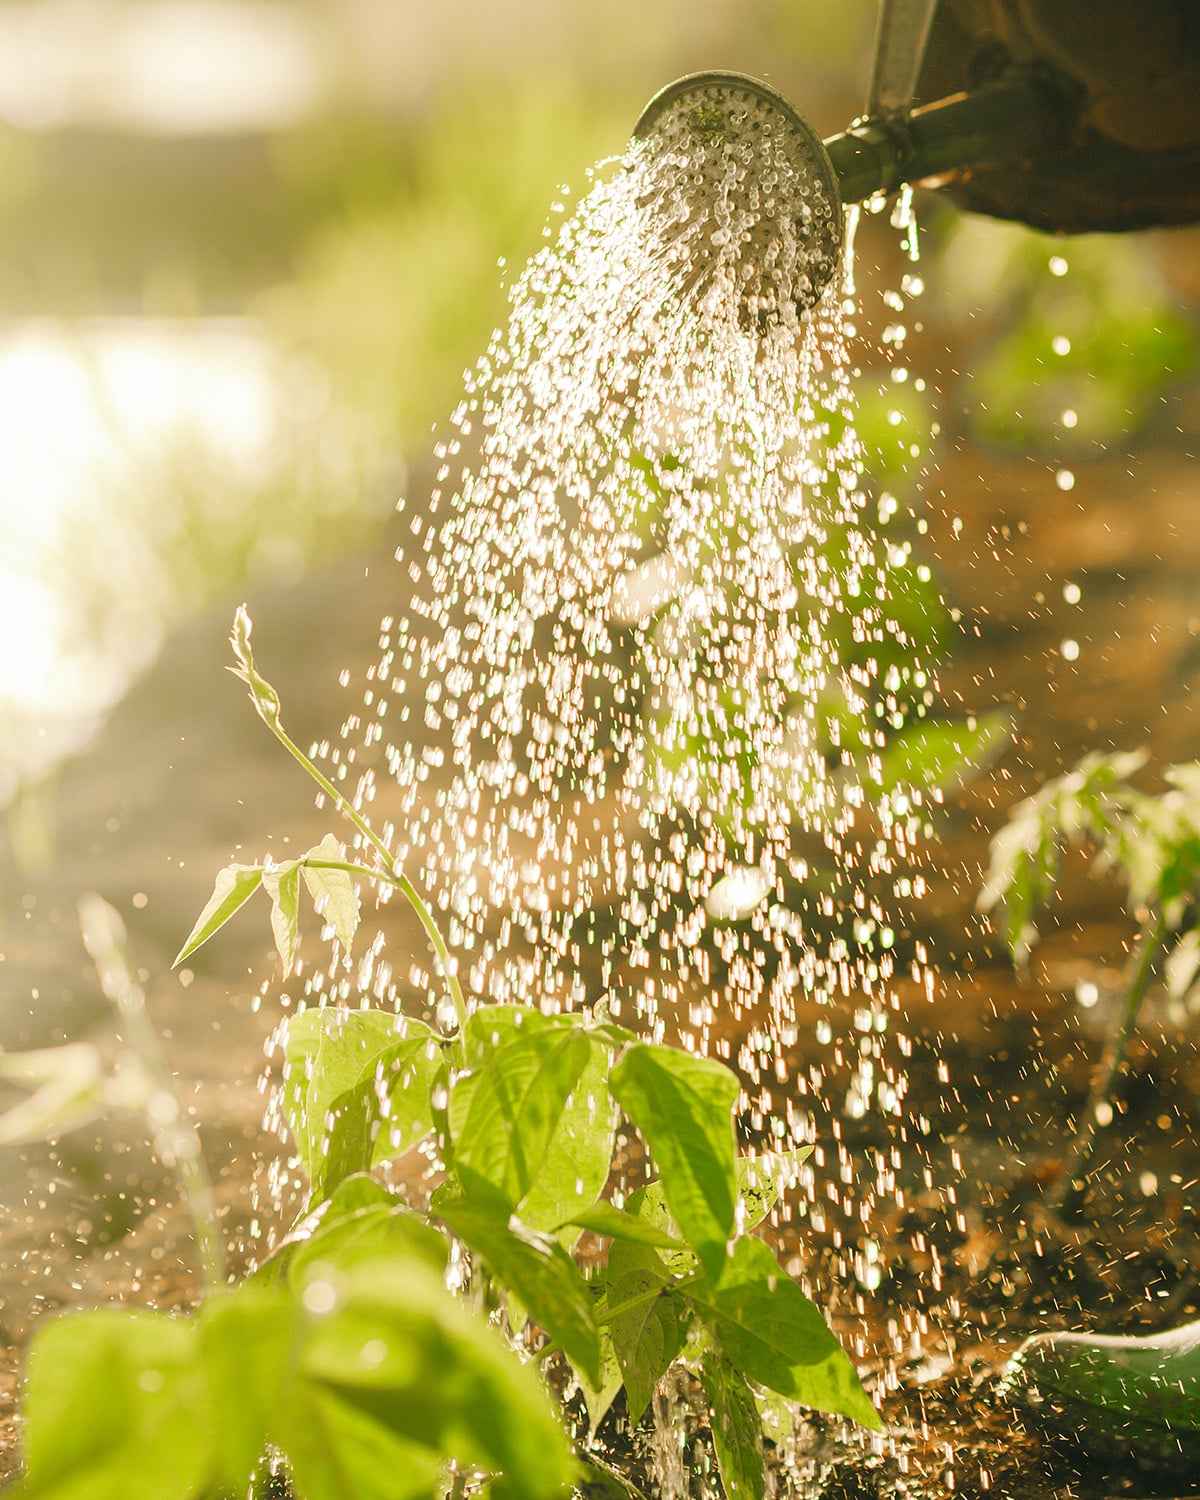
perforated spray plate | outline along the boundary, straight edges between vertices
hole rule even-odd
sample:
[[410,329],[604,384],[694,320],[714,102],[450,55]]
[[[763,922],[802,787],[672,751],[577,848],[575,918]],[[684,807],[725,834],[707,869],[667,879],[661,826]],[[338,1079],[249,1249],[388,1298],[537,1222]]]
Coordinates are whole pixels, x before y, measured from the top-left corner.
[[643,154],[673,172],[676,189],[685,198],[693,272],[691,289],[702,293],[718,274],[725,274],[736,288],[744,310],[759,321],[777,315],[788,300],[799,312],[814,305],[841,265],[844,238],[843,217],[836,173],[818,134],[781,94],[758,80],[733,72],[710,72],[677,79],[653,98],[634,127],[634,140],[643,143]]

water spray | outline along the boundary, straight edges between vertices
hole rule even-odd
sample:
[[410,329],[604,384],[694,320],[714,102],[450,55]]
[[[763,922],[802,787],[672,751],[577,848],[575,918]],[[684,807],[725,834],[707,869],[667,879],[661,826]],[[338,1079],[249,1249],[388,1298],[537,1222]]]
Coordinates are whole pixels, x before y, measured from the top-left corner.
[[[841,263],[845,231],[844,206],[897,191],[903,184],[940,179],[978,165],[1028,160],[1054,151],[1067,137],[1071,116],[1069,91],[1042,67],[1011,66],[978,88],[914,109],[912,103],[937,0],[886,0],[882,7],[867,112],[843,132],[824,141],[788,99],[765,83],[737,72],[714,71],[685,76],[668,85],[650,101],[634,128],[634,140],[667,150],[684,130],[708,148],[764,132],[785,141],[807,184],[799,231],[807,249],[808,278],[796,288],[798,309],[813,305]],[[712,201],[704,202],[708,182],[696,180],[698,206],[716,222]]]

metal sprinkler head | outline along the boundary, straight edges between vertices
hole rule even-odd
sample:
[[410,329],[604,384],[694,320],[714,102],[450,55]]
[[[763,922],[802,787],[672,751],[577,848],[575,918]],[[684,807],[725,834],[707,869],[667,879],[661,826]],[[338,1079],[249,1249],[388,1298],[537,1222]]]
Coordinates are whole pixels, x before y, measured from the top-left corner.
[[[650,101],[634,128],[633,137],[664,158],[676,157],[687,178],[686,192],[693,222],[708,232],[694,236],[688,249],[693,261],[690,290],[702,284],[717,261],[736,277],[741,308],[761,322],[779,314],[779,290],[784,279],[798,312],[814,306],[838,269],[843,254],[844,226],[837,174],[820,137],[803,116],[777,91],[756,79],[735,72],[715,71],[685,76],[668,85]],[[803,253],[783,278],[771,247],[785,218],[795,225],[794,240]],[[730,196],[737,196],[738,245],[728,244]],[[763,172],[771,178],[764,190]]]

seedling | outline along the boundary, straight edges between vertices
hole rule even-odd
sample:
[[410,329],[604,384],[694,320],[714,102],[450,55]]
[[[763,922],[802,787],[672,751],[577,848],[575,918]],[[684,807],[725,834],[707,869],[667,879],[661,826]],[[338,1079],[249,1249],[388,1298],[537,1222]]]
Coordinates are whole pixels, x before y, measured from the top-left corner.
[[[141,1311],[74,1312],[46,1323],[34,1337],[25,1373],[23,1500],[65,1494],[72,1484],[112,1474],[111,1491],[183,1500],[228,1490],[243,1495],[266,1462],[285,1472],[302,1500],[449,1495],[552,1497],[601,1479],[589,1442],[621,1390],[632,1423],[638,1422],[666,1371],[681,1358],[698,1374],[710,1406],[713,1444],[727,1496],[757,1500],[767,1493],[759,1403],[794,1402],[880,1429],[880,1419],[835,1335],[755,1231],[795,1180],[808,1150],[739,1157],[732,1124],[740,1083],[720,1061],[640,1040],[599,1012],[549,1015],[521,1006],[467,1006],[430,908],[372,828],[285,733],[278,696],[253,663],[250,616],[239,610],[232,638],[237,667],[260,717],[359,831],[371,863],[355,861],[331,835],[293,862],[227,867],[176,961],[187,958],[262,888],[271,900],[271,929],[283,963],[290,966],[298,943],[301,881],[346,954],[356,937],[361,882],[398,888],[415,907],[440,963],[455,1022],[444,1031],[390,1011],[324,1006],[301,1011],[279,1028],[286,1059],[283,1108],[311,1191],[300,1219],[274,1252],[239,1286],[213,1285],[190,1320]],[[529,1359],[564,1363],[587,1408],[589,1434],[571,1446]],[[420,1146],[442,1179],[425,1203],[413,1203],[369,1174]],[[626,1196],[612,1187],[616,1133],[621,1114],[639,1131],[652,1177]],[[59,1134],[74,1122],[67,1114],[41,1121],[46,1133]],[[584,1231],[607,1253],[576,1257]],[[470,1295],[465,1303],[445,1290],[448,1279]]]

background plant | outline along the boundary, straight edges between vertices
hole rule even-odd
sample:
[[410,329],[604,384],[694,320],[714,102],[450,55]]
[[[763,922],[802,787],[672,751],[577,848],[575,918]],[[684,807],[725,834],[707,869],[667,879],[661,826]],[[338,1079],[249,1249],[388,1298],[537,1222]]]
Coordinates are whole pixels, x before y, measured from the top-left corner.
[[1197,925],[1200,884],[1200,761],[1165,768],[1166,790],[1156,795],[1143,791],[1131,780],[1147,762],[1144,752],[1087,755],[1069,774],[1051,780],[1013,810],[1006,826],[993,837],[989,870],[978,904],[984,912],[1002,907],[1002,931],[1016,962],[1024,964],[1037,937],[1034,913],[1053,898],[1059,883],[1064,845],[1081,840],[1097,845],[1099,867],[1116,871],[1124,881],[1127,909],[1140,928],[1118,1015],[1107,1042],[1065,1173],[1060,1207],[1077,1207],[1095,1146],[1098,1128],[1109,1119],[1128,1045],[1150,983],[1160,973],[1170,998],[1191,1005],[1200,999],[1200,930]]

